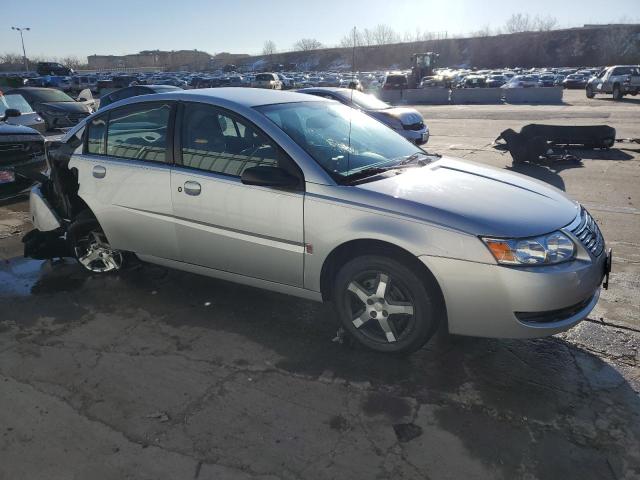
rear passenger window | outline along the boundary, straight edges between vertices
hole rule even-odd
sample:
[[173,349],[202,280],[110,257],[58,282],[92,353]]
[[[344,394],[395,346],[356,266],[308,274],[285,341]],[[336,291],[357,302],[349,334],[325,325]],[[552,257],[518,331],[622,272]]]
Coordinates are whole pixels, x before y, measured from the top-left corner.
[[256,131],[249,123],[230,116],[213,107],[205,105],[190,104],[185,107],[181,130],[182,160],[183,166],[221,174],[239,177],[246,168],[257,166],[280,166],[286,168],[291,166],[290,159],[261,133]]
[[107,139],[107,155],[116,157],[157,162],[166,162],[167,134],[171,106],[165,103],[143,103],[120,108],[112,111],[109,120]]
[[101,155],[105,154],[105,143],[106,123],[104,118],[96,118],[89,123],[87,133],[87,152],[90,154],[96,154]]

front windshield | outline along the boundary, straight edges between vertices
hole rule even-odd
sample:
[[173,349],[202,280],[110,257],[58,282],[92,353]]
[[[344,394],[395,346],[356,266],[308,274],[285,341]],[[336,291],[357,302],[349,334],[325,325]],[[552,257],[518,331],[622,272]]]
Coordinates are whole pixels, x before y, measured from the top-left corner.
[[416,153],[425,152],[378,121],[359,111],[335,102],[301,102],[267,105],[257,108],[280,128],[326,170],[336,177],[343,178],[370,167],[384,167],[393,165]]
[[27,102],[22,95],[14,94],[4,96],[0,95],[0,115],[4,115],[5,111],[8,109],[15,109],[19,110],[23,114],[32,112],[33,110]]
[[42,102],[74,102],[74,99],[65,93],[59,90],[53,89],[44,89],[40,90],[35,90],[30,93],[39,101]]
[[367,94],[354,90],[348,94],[342,93],[343,96],[347,96],[351,98],[353,103],[360,108],[367,110],[379,110],[391,108],[388,104],[380,100],[373,95]]

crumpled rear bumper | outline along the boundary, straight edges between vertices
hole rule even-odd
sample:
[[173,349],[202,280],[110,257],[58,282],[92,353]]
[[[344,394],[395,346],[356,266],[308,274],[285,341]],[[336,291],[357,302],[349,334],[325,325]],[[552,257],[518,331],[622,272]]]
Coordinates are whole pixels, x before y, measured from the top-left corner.
[[24,256],[37,259],[45,259],[68,256],[70,255],[70,250],[65,236],[66,232],[64,223],[50,205],[42,192],[40,185],[36,185],[31,189],[30,196],[30,219],[34,225],[35,229],[27,233],[22,240],[24,244]]

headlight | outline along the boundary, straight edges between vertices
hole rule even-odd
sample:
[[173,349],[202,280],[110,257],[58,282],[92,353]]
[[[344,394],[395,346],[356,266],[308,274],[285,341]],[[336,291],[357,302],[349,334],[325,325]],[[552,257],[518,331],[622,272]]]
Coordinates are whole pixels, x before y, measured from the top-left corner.
[[536,237],[521,239],[508,239],[482,238],[482,241],[486,244],[498,263],[509,265],[547,265],[560,263],[572,259],[575,254],[575,246],[572,240],[564,234],[558,231],[547,235]]

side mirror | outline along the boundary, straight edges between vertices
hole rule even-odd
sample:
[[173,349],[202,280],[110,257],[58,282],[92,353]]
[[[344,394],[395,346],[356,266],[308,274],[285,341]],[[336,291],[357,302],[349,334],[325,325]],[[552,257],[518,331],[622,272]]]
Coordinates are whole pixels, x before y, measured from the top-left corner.
[[9,108],[10,109],[6,109],[4,115],[3,120],[6,120],[10,118],[15,118],[21,116],[21,112],[17,109]]
[[299,185],[299,179],[282,168],[278,167],[264,166],[258,166],[245,169],[240,177],[243,184],[251,185],[264,186],[283,188],[293,188]]

